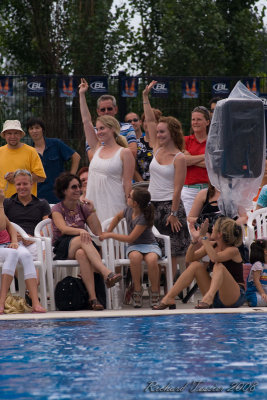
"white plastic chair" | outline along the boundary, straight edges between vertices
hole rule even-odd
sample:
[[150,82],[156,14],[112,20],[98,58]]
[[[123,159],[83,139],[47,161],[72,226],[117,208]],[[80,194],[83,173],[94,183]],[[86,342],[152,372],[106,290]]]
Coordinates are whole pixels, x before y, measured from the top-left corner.
[[[250,213],[249,212],[247,223],[247,236],[245,240],[245,244],[247,245],[249,249],[251,244],[255,239],[257,236],[257,239],[263,238],[267,238],[267,207],[266,207],[254,211]],[[253,221],[255,221],[254,223],[253,225]]]
[[[45,280],[46,272],[46,265],[44,261],[42,245],[41,240],[37,238],[29,236],[20,226],[12,222],[11,222],[15,229],[20,234],[22,238],[26,240],[30,240],[36,243],[37,253],[37,259],[34,263],[36,269],[37,267],[39,271],[40,285],[40,291],[41,303],[46,309],[48,305],[47,301],[46,278]],[[19,291],[19,295],[24,298],[25,296],[25,287],[24,272],[23,267],[19,262],[17,268],[18,275]],[[10,288],[11,293],[15,293],[15,286],[13,281]],[[0,263],[0,268],[2,268],[3,263]]]
[[[54,255],[52,245],[52,240],[53,236],[52,229],[52,224],[50,218],[42,221],[36,226],[34,234],[37,238],[39,238],[45,242],[45,250],[46,258],[45,256],[46,263],[48,284],[49,288],[51,304],[51,309],[54,310],[56,309],[55,302],[54,291],[59,275],[55,273],[55,281],[53,275],[54,270],[64,267],[67,271],[65,275],[71,275],[73,272],[73,268],[78,268],[79,264],[77,260],[72,260],[68,259],[64,260],[53,260]],[[109,291],[106,290],[106,303],[107,309],[110,309],[111,300]],[[107,260],[102,260],[107,266]]]
[[[120,267],[122,273],[123,266],[130,266],[130,260],[125,256],[127,243],[118,241],[113,239],[107,239],[102,242],[102,249],[103,257],[108,260],[109,267],[114,273],[116,268],[116,267]],[[166,267],[166,272],[167,290],[169,291],[173,285],[173,277],[172,270],[171,253],[170,240],[169,236],[163,235],[159,233],[155,226],[153,226],[152,230],[156,238],[161,238],[164,242],[164,251],[165,257],[158,260],[158,265]],[[127,225],[124,217],[119,223],[113,231],[120,234],[127,235],[128,234]],[[102,224],[102,230],[106,231],[110,224],[113,218],[105,220]],[[146,265],[143,260],[143,265]]]

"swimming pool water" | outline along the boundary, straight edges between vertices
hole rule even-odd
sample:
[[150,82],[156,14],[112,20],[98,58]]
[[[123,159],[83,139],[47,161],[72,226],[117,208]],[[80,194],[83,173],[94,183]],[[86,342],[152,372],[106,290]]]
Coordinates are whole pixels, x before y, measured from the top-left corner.
[[267,399],[267,320],[265,314],[196,314],[149,317],[107,318],[55,320],[0,321],[0,399],[72,399],[122,400],[133,399],[253,399]]

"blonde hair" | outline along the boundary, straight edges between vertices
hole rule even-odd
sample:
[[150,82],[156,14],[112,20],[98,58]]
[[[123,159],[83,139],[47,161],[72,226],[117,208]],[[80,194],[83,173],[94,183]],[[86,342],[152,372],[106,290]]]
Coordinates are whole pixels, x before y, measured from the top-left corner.
[[234,220],[228,217],[219,217],[216,221],[214,227],[218,232],[222,234],[222,238],[226,245],[238,247],[242,244],[243,239],[242,230],[241,226],[237,224]]
[[113,130],[115,141],[116,139],[117,144],[123,147],[127,148],[128,146],[127,140],[121,135],[120,134],[120,125],[118,121],[114,117],[107,115],[102,115],[104,116],[99,116],[96,121],[100,121],[101,122],[107,127]]
[[14,296],[9,293],[6,298],[5,303],[4,313],[7,314],[14,314],[27,312],[31,312],[32,310],[33,309],[29,306],[27,304],[24,298],[23,298],[19,296]]

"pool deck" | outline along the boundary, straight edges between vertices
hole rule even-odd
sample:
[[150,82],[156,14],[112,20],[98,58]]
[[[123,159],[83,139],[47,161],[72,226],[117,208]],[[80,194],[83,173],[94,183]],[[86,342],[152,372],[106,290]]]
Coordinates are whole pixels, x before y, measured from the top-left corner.
[[0,320],[15,320],[58,319],[81,318],[102,318],[125,317],[159,316],[162,315],[189,314],[242,314],[259,312],[257,313],[267,313],[267,307],[251,307],[243,306],[239,308],[212,309],[198,310],[193,308],[197,302],[192,303],[192,302],[184,304],[181,300],[176,300],[176,310],[171,310],[167,309],[163,311],[155,311],[146,306],[140,309],[136,309],[131,306],[123,306],[123,308],[119,310],[104,310],[99,312],[86,310],[80,311],[55,311],[44,313],[34,313],[12,314],[4,314],[0,315]]

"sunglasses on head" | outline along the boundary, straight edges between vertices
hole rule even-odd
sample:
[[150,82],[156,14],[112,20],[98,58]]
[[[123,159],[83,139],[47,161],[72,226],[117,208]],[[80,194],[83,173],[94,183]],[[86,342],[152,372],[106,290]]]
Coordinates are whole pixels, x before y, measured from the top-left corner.
[[70,187],[73,191],[74,190],[81,189],[81,185],[75,184]]
[[136,118],[135,118],[125,121],[128,123],[137,122],[140,120]]
[[113,107],[103,107],[105,108],[100,108],[100,112],[105,112],[107,110],[108,111],[112,111],[113,109]]

